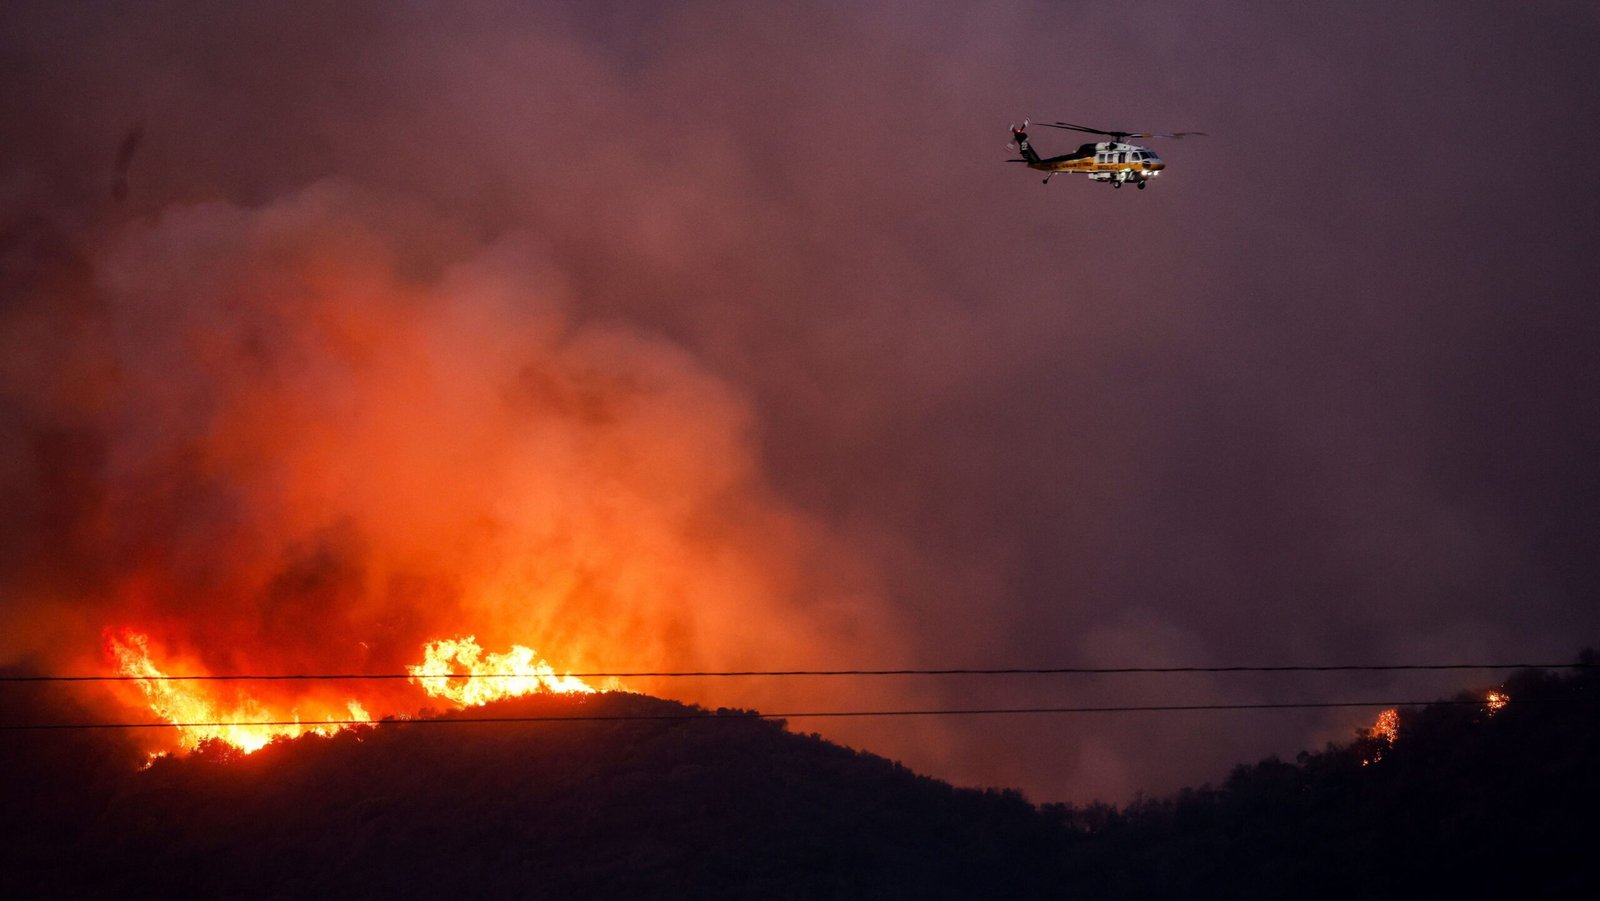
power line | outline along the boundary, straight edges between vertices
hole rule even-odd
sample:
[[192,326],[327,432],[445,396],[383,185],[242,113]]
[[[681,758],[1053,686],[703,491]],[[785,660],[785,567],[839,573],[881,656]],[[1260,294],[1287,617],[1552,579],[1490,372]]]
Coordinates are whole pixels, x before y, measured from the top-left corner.
[[[717,678],[744,677],[848,677],[1180,674],[1363,672],[1543,669],[1551,670],[1600,668],[1600,663],[1566,662],[1562,663],[1479,663],[1223,666],[1024,667],[984,668],[818,669],[695,671],[635,671],[552,673],[555,678]],[[496,672],[492,673],[458,673],[418,676],[407,673],[239,674],[199,674],[143,676],[123,675],[0,675],[0,683],[171,681],[318,681],[541,678],[527,673]]]
[[[1344,708],[1395,708],[1439,705],[1462,706],[1484,706],[1481,699],[1448,700],[1377,700],[1310,702],[1164,705],[928,709],[845,711],[814,711],[767,713],[747,711],[652,714],[555,715],[495,717],[455,717],[367,720],[343,719],[339,720],[238,722],[187,722],[0,724],[0,731],[45,731],[102,729],[276,727],[447,725],[462,724],[504,724],[554,722],[681,721],[723,722],[785,719],[1066,714],[1121,713],[1163,713]],[[1591,698],[1567,703],[1595,703]]]

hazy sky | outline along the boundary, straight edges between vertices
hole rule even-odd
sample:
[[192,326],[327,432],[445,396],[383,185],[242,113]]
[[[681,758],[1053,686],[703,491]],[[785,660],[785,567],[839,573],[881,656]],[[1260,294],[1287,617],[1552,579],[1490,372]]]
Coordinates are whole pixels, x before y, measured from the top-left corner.
[[[98,666],[100,629],[133,624],[209,667],[392,666],[441,629],[534,645],[560,667],[1174,665],[1565,659],[1600,641],[1600,432],[1596,228],[1600,13],[1592,2],[1519,3],[394,4],[8,3],[0,24],[0,655],[54,669]],[[822,724],[796,721],[958,782],[1019,785],[1036,800],[1128,797],[1222,776],[1232,762],[1319,745],[1371,720],[1362,711]],[[1429,697],[1475,683],[1456,676],[1076,679],[687,687],[694,701],[785,706],[1112,704]],[[1159,144],[1169,168],[1147,191],[1116,190],[1007,165],[1007,126],[1026,116],[1128,130],[1202,130],[1210,137]],[[119,145],[138,126],[123,202],[112,200]],[[1078,135],[1036,128],[1044,155],[1075,148]]]

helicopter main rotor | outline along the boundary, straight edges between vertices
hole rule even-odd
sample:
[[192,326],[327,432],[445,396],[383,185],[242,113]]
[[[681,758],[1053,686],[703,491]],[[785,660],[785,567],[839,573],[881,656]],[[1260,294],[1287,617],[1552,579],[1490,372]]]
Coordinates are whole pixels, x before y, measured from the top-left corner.
[[1181,139],[1187,136],[1207,136],[1205,132],[1190,131],[1170,133],[1135,133],[1123,131],[1114,131],[1094,129],[1089,127],[1070,123],[1059,122],[1054,124],[1041,122],[1036,124],[1050,127],[1106,136],[1121,144],[1128,138],[1166,138]]

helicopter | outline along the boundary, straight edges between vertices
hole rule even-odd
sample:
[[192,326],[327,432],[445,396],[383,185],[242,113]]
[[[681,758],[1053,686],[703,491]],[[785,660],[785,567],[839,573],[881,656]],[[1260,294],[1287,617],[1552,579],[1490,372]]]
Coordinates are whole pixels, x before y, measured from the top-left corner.
[[1141,190],[1165,168],[1165,162],[1149,148],[1127,143],[1128,138],[1152,138],[1161,137],[1179,139],[1190,136],[1205,136],[1204,132],[1136,133],[1095,129],[1071,123],[1036,123],[1044,126],[1105,136],[1112,140],[1083,144],[1072,154],[1043,158],[1030,146],[1026,130],[1030,122],[1026,118],[1021,127],[1011,126],[1013,142],[1007,146],[1023,157],[1007,161],[1024,163],[1030,168],[1047,173],[1042,183],[1048,184],[1052,176],[1062,172],[1084,174],[1092,181],[1108,183],[1114,188],[1120,188],[1124,183],[1132,182]]

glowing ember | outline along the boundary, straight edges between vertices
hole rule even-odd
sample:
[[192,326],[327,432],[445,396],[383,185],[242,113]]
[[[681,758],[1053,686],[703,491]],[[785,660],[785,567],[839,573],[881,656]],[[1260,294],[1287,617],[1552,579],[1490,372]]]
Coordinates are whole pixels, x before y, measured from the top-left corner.
[[1485,700],[1485,707],[1490,715],[1497,713],[1509,703],[1510,699],[1509,695],[1499,691],[1490,690],[1487,694]]
[[[151,659],[147,635],[125,629],[118,633],[106,632],[105,651],[122,675],[134,677],[153,713],[178,727],[181,747],[191,751],[207,740],[220,740],[246,754],[257,751],[275,739],[296,737],[308,733],[330,735],[348,726],[344,724],[301,726],[299,710],[291,710],[287,715],[272,710],[242,692],[229,702],[213,696],[215,684],[168,679]],[[371,717],[356,700],[347,700],[343,711],[326,711],[312,719],[370,722]]]
[[514,644],[506,654],[486,653],[477,645],[474,635],[455,640],[436,640],[425,645],[425,662],[407,668],[412,681],[420,685],[430,696],[446,698],[462,706],[480,706],[500,699],[541,692],[558,693],[591,693],[595,690],[579,679],[558,674],[530,648]]

